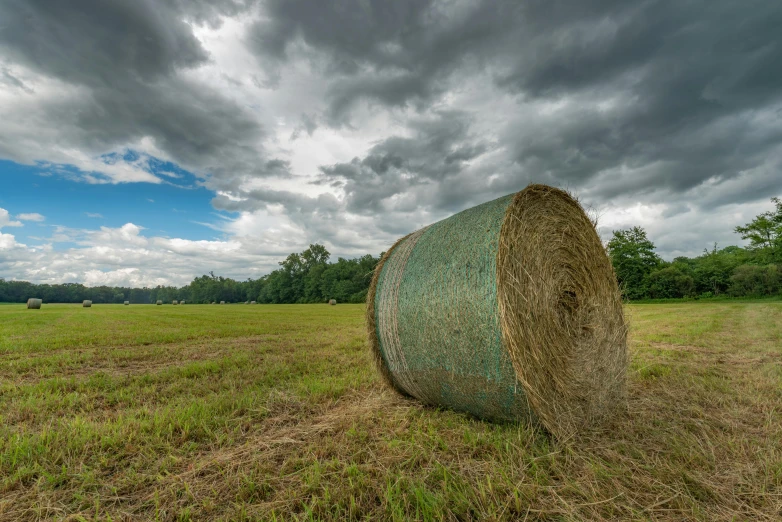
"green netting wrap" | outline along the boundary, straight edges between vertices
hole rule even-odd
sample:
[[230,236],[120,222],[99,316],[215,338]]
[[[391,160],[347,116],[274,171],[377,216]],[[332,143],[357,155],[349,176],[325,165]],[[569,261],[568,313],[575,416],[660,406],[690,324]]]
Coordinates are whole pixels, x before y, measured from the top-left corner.
[[428,404],[448,407],[490,420],[540,421],[554,434],[565,435],[604,416],[623,396],[626,361],[626,329],[614,273],[593,225],[576,201],[563,191],[534,184],[523,191],[471,208],[402,238],[381,259],[369,291],[367,317],[370,340],[380,372],[393,388]]

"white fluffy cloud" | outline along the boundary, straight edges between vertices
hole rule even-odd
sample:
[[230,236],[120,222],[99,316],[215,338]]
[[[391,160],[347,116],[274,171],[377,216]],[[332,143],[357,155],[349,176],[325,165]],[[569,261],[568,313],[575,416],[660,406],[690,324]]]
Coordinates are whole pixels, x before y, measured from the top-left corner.
[[[257,278],[275,268],[282,251],[274,241],[260,237],[236,237],[226,240],[190,240],[142,235],[142,227],[128,223],[118,228],[101,227],[97,230],[77,230],[58,227],[48,242],[41,246],[30,246],[17,242],[13,235],[0,233],[0,272],[8,279],[26,280],[44,283],[81,282],[89,286],[106,285],[134,286],[185,285],[195,277],[210,271],[240,279],[251,277]],[[63,243],[77,245],[64,248]]]
[[45,217],[38,213],[22,213],[16,215],[16,219],[23,221],[41,222],[45,221]]
[[19,221],[15,221],[11,219],[9,213],[6,209],[0,208],[0,228],[7,227],[20,227],[24,225]]

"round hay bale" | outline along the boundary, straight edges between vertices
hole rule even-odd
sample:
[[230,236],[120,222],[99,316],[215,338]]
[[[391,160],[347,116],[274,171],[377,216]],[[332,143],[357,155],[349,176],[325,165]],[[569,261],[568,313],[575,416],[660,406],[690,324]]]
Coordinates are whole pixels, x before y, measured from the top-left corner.
[[173,300],[172,303],[174,305],[178,305],[178,301],[177,300]]
[[183,305],[187,302],[183,300],[178,303],[181,305]]
[[124,301],[124,305],[127,306],[131,303],[128,301]]
[[523,191],[471,208],[413,233],[397,241],[378,263],[367,297],[367,323],[370,342],[377,365],[385,381],[396,390],[428,404],[444,406],[490,420],[521,420],[545,426],[555,436],[568,437],[581,428],[598,422],[624,401],[627,360],[626,327],[621,299],[613,269],[596,229],[577,201],[562,190],[542,185],[530,185]]
[[253,305],[257,304],[256,301],[250,301],[250,304]]
[[42,303],[42,299],[36,298],[29,298],[27,301],[27,309],[41,309]]
[[163,301],[161,300],[157,300],[156,303],[156,305],[162,305],[163,303]]
[[328,305],[332,305],[332,306],[337,304],[337,301],[334,299],[330,299],[328,303],[330,304]]
[[91,307],[92,305],[92,301],[90,300],[84,300],[83,303],[83,307]]

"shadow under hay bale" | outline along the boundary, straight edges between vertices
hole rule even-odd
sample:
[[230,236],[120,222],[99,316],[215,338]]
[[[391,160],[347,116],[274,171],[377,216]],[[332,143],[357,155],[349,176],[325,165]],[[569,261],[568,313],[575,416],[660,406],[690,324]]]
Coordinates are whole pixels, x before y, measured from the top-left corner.
[[27,301],[27,309],[41,309],[42,303],[42,299],[34,298],[29,298]]
[[425,403],[453,408],[488,420],[521,420],[544,425],[553,435],[565,437],[608,416],[624,400],[627,359],[627,330],[613,269],[594,226],[577,201],[564,191],[543,185],[531,185],[522,191],[472,208],[399,239],[378,263],[367,297],[367,321],[370,343],[380,372],[390,386]]
[[91,307],[92,305],[92,301],[90,300],[84,300],[82,304],[84,308],[85,307]]

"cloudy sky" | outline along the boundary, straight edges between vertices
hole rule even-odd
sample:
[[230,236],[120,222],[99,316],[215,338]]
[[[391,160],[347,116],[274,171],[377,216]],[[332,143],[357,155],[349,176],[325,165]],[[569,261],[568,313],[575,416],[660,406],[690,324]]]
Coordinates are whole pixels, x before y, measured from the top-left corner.
[[539,182],[567,188],[599,214],[601,235],[632,225],[644,226],[664,258],[697,254],[712,244],[741,244],[732,228],[771,208],[770,197],[782,194],[782,8],[778,0],[641,1],[467,0],[267,0],[0,0],[0,277],[45,282],[127,285],[183,284],[208,270],[242,279],[266,274],[288,253],[320,241],[337,257],[383,252],[397,237],[465,208]]

